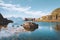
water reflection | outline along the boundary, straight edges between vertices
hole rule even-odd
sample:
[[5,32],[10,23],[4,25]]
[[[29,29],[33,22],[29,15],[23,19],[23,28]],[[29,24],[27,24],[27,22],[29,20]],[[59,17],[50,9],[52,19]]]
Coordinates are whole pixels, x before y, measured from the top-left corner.
[[54,30],[52,29],[54,28],[50,27],[50,31]]
[[60,31],[60,24],[58,24],[55,26],[55,30]]
[[[0,37],[3,35],[4,36],[5,35],[5,37],[0,38],[0,40],[60,40],[60,30],[57,31],[56,30],[55,28],[57,25],[58,24],[58,30],[60,26],[60,23],[46,23],[46,22],[44,22],[42,23],[40,22],[40,23],[36,23],[39,24],[39,26],[38,29],[35,30],[36,31],[30,32],[30,31],[24,31],[21,26],[15,28],[14,27],[8,27],[8,30],[2,30],[0,33],[1,35]],[[14,29],[14,30],[13,29]],[[13,30],[13,31],[12,30]],[[6,34],[6,35],[5,35]],[[8,34],[8,35],[7,35]],[[6,37],[7,36],[7,37]]]

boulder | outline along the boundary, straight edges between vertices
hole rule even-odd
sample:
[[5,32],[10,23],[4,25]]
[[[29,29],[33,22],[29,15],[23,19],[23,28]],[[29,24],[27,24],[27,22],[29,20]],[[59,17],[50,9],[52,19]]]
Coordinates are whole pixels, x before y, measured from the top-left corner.
[[38,24],[31,22],[26,22],[22,25],[25,30],[29,31],[33,31],[38,28]]

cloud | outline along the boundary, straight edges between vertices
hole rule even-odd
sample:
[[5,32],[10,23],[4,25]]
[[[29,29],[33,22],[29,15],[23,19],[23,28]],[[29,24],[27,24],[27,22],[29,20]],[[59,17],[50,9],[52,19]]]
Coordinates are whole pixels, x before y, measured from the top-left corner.
[[3,6],[1,7],[9,10],[10,8],[10,10],[14,10],[22,12],[24,12],[30,9],[32,7],[26,7],[28,8],[22,7],[16,7],[19,5],[15,5],[11,4],[0,3],[0,6]]
[[48,14],[43,13],[45,12],[39,11],[25,11],[26,14],[29,14],[37,16],[43,16]]
[[[3,6],[1,8],[9,10],[14,11],[22,12],[28,15],[36,16],[40,16],[47,15],[47,14],[41,11],[37,11],[33,10],[32,12],[30,5],[29,7],[23,7],[19,5],[7,4],[2,1],[1,3],[0,1],[0,6]],[[19,6],[19,7],[18,8],[18,6]]]

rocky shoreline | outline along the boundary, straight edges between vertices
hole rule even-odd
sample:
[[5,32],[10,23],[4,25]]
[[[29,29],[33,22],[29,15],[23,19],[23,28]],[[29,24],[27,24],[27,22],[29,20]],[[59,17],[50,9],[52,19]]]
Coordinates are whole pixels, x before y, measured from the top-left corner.
[[0,14],[0,30],[2,27],[6,28],[9,23],[13,23],[13,21],[12,20],[8,20],[8,19],[3,17],[1,13]]

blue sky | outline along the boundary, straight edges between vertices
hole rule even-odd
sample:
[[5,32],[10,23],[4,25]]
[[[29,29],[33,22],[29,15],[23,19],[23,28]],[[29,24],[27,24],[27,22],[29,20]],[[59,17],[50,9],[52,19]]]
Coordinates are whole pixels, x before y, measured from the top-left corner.
[[0,0],[0,13],[3,13],[1,14],[5,16],[3,17],[13,17],[11,16],[16,17],[23,17],[21,18],[30,17],[36,17],[36,18],[46,15],[51,14],[52,11],[57,8],[60,8],[60,0]]

